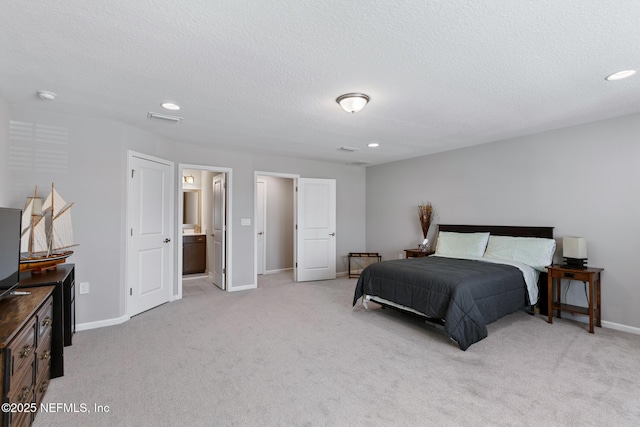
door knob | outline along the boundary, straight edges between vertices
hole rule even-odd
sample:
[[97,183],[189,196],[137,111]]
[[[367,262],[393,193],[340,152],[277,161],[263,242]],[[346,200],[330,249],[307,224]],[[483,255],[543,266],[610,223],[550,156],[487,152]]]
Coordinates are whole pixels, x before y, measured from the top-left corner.
[[260,235],[263,235],[263,232],[259,232],[256,234]]
[[332,236],[335,236],[335,232],[331,233],[328,235]]
[[164,243],[169,243],[171,240],[172,239],[166,238],[164,241]]

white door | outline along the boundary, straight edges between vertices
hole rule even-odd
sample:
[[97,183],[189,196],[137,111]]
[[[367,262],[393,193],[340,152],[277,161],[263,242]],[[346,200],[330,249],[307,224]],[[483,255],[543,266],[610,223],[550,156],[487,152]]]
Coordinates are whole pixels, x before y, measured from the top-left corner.
[[263,180],[257,180],[257,197],[256,206],[257,210],[256,217],[256,233],[257,267],[257,275],[264,274],[265,268],[265,242],[266,238],[265,233],[266,211],[266,189],[267,183]]
[[213,229],[211,235],[213,239],[213,259],[214,259],[212,271],[213,283],[222,289],[226,289],[226,258],[225,254],[226,234],[226,197],[225,193],[226,185],[226,174],[222,173],[213,177],[212,189],[213,193],[212,226]]
[[130,229],[128,233],[128,295],[127,306],[130,317],[169,301],[173,291],[173,244],[171,240],[174,233],[173,207],[174,179],[174,166],[172,162],[138,154],[129,153],[129,176],[128,223]]
[[332,179],[297,178],[297,242],[296,281],[307,281],[331,279],[336,279],[336,181]]

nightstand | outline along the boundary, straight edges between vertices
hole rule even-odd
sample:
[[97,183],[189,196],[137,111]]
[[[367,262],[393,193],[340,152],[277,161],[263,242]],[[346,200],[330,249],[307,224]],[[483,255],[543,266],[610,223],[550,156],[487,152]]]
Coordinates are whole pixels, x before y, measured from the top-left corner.
[[432,255],[436,252],[432,250],[430,250],[423,252],[416,248],[417,249],[405,249],[406,258],[417,258]]
[[[584,268],[575,268],[558,265],[553,265],[548,268],[548,323],[553,323],[553,310],[557,310],[557,317],[561,319],[561,312],[564,311],[576,314],[585,314],[589,316],[589,332],[594,334],[594,315],[596,326],[601,327],[601,272],[605,269],[592,267]],[[562,279],[581,281],[588,285],[588,307],[583,307],[566,304],[561,302],[561,289]],[[553,291],[554,278],[556,280],[556,299],[554,302]]]

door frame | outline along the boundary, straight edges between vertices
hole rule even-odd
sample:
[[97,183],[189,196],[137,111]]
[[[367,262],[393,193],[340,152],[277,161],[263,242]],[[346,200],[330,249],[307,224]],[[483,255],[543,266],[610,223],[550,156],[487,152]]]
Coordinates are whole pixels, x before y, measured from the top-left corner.
[[[126,224],[125,233],[126,244],[125,247],[125,279],[123,292],[125,313],[124,320],[129,320],[132,316],[130,313],[129,298],[128,291],[131,285],[130,282],[131,267],[130,262],[131,249],[130,230],[132,226],[132,220],[130,210],[131,195],[130,172],[132,168],[132,159],[135,157],[149,161],[163,164],[167,164],[171,166],[171,174],[175,174],[175,162],[162,158],[131,150],[127,150],[126,188],[126,197],[125,208],[126,212],[125,219]],[[170,212],[175,215],[175,182],[173,191],[171,191],[171,199],[169,203]],[[176,285],[175,276],[168,278],[171,282],[172,286],[172,290],[169,301],[175,300],[175,295]],[[169,232],[169,236],[175,236],[176,231],[175,220],[169,222],[169,227],[173,228]],[[172,261],[175,270],[175,255],[172,253]],[[170,176],[170,181],[175,181],[174,176]]]
[[232,214],[232,168],[202,165],[179,163],[177,178],[178,183],[176,186],[178,193],[177,216],[176,239],[180,244],[176,246],[176,256],[177,262],[176,273],[177,291],[175,299],[182,299],[183,291],[183,281],[182,276],[183,256],[182,252],[183,238],[181,221],[184,210],[184,206],[182,196],[182,176],[185,169],[192,169],[216,173],[226,173],[226,219],[225,223],[226,227],[225,252],[226,266],[225,291],[230,292],[235,290],[232,285],[232,220],[231,222]]
[[[266,232],[267,218],[267,213],[266,209],[267,205],[267,198],[268,188],[267,181],[259,176],[256,182],[256,199],[255,210],[256,208],[255,224],[257,224],[259,219],[259,209],[257,189],[259,182],[263,184],[262,216],[263,230],[262,241],[261,245],[256,244],[256,275],[265,274],[266,268],[266,242],[267,236]],[[257,256],[262,251],[262,265],[260,266],[258,260],[261,259]],[[258,239],[256,232],[256,240]]]
[[[300,176],[299,174],[258,171],[254,171],[254,177],[253,181],[254,191],[254,225],[253,229],[254,253],[254,282],[257,288],[258,281],[257,266],[257,248],[258,244],[255,226],[256,220],[258,214],[257,209],[257,182],[259,176],[268,176],[284,178],[288,178],[293,180],[294,201],[293,205],[294,213],[294,227],[297,222],[296,212],[297,214],[297,192],[296,194],[297,181]],[[293,251],[294,279],[297,279],[297,269],[296,265],[297,253],[297,234],[294,228],[293,238]]]

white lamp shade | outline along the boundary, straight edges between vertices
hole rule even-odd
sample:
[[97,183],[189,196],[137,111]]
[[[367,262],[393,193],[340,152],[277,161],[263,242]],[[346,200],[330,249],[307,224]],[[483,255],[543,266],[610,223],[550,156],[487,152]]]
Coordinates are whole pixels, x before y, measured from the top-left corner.
[[336,99],[336,100],[343,109],[348,112],[353,113],[357,112],[361,110],[365,107],[369,100],[368,96],[364,94],[354,93],[349,94],[342,95]]
[[580,259],[587,259],[587,243],[585,238],[579,237],[563,237],[563,257],[567,258]]

